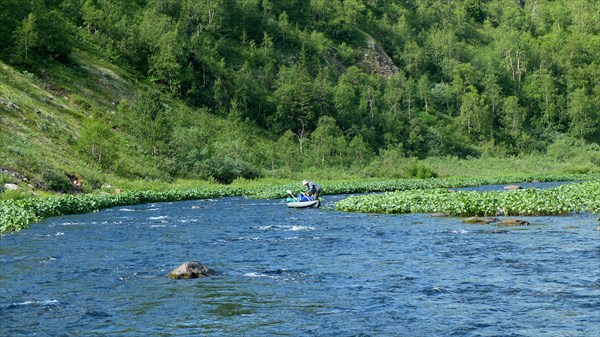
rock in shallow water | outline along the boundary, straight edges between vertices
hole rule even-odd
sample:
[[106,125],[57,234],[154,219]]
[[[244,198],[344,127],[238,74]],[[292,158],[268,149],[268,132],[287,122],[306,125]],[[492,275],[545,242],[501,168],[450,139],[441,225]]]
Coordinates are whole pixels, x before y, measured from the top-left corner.
[[528,226],[529,224],[529,222],[524,220],[516,219],[507,219],[502,221],[497,224],[499,226],[509,227],[524,226]]
[[463,223],[477,224],[489,224],[495,222],[499,221],[498,220],[497,218],[490,218],[472,217],[468,217],[470,218],[465,218],[463,221]]
[[207,267],[196,261],[190,261],[184,263],[172,271],[168,275],[169,277],[175,279],[185,279],[205,277],[210,276],[215,274],[214,271]]

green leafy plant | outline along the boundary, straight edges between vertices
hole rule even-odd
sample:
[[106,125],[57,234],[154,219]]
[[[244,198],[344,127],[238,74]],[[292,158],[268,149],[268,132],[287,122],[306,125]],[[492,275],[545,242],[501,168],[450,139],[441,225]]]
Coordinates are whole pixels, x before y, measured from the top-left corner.
[[465,191],[450,191],[446,189],[413,189],[376,195],[352,196],[336,203],[335,208],[343,211],[377,213],[431,213],[442,212],[458,216],[465,216],[530,215],[557,215],[588,211],[595,212],[599,211],[600,189],[600,180],[562,185],[558,187],[543,190],[531,188],[506,192],[502,191],[483,192]]

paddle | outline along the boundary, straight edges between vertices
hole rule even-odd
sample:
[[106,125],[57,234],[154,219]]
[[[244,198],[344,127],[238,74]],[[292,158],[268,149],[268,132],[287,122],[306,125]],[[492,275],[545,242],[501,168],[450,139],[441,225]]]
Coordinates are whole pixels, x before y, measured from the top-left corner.
[[298,199],[292,194],[291,190],[286,190],[287,193],[290,194],[295,201],[298,201]]

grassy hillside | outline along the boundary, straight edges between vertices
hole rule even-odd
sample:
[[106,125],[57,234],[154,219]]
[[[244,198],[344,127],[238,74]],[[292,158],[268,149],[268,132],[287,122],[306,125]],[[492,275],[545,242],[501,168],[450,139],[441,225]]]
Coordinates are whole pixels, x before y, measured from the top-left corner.
[[28,182],[37,188],[68,191],[71,182],[65,179],[70,175],[72,180],[79,179],[95,179],[97,168],[93,163],[84,159],[78,149],[77,143],[84,121],[89,118],[95,110],[114,111],[119,100],[136,94],[130,78],[117,68],[102,62],[99,58],[82,51],[72,52],[72,64],[65,65],[51,61],[47,68],[42,68],[35,74],[25,70],[18,70],[2,62],[0,70],[1,105],[2,113],[0,117],[2,129],[1,138],[4,155],[0,159],[0,166],[11,172],[17,172],[28,178]]
[[473,177],[600,172],[600,128],[596,54],[600,47],[600,23],[578,13],[600,13],[598,3],[561,1],[538,3],[507,1],[499,2],[309,1],[278,2],[250,0],[199,2],[177,0],[120,2],[75,0],[23,2],[8,0],[0,3],[0,183],[19,183],[22,192],[3,191],[2,199],[51,192],[89,192],[102,189],[161,189],[239,181],[244,185],[260,177],[269,181],[296,181],[306,178],[321,181],[382,178]]
[[[102,184],[127,185],[129,180],[170,180],[169,176],[161,171],[162,158],[147,155],[139,149],[142,145],[135,136],[120,129],[117,125],[119,105],[136,100],[140,92],[148,90],[148,86],[139,81],[126,71],[103,60],[101,55],[90,51],[77,50],[72,53],[69,65],[51,61],[33,73],[27,70],[17,69],[0,61],[0,150],[0,179],[2,183],[18,183],[26,190],[65,192],[88,191],[100,188]],[[190,109],[178,100],[164,100],[170,104],[174,113],[187,117],[183,119],[189,125],[195,125],[208,134],[212,134],[212,143],[221,140],[223,136],[217,131],[227,129],[227,138],[234,132],[240,135],[250,135],[257,132],[250,127],[208,114],[205,110]],[[110,149],[105,151],[109,159],[97,158],[82,139],[95,121],[99,121],[101,130],[109,130],[106,134],[97,136],[110,138]],[[97,139],[98,147],[107,146],[104,139]],[[108,167],[102,164],[110,161]]]

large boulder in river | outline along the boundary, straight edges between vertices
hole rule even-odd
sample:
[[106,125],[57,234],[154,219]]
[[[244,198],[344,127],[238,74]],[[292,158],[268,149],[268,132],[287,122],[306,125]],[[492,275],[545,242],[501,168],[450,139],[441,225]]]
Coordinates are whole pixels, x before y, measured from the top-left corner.
[[168,276],[175,279],[185,279],[205,277],[210,276],[215,274],[214,271],[207,267],[196,261],[190,261],[184,263],[169,273]]

